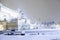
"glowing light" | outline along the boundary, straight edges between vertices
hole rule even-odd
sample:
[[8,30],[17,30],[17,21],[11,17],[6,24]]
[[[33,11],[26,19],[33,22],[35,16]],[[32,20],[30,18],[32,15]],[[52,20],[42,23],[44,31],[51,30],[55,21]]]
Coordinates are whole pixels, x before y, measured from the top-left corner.
[[56,25],[56,29],[60,29],[60,24],[56,24],[55,27]]
[[17,12],[6,7],[1,7],[1,11],[7,13],[5,14],[10,14],[13,18],[17,18],[17,17],[19,13],[17,13]]
[[0,31],[4,30],[3,25],[0,24]]
[[19,14],[18,12],[10,9],[6,7],[1,4],[0,5],[0,20],[4,20],[5,17],[8,21],[9,21],[14,18],[17,18]]

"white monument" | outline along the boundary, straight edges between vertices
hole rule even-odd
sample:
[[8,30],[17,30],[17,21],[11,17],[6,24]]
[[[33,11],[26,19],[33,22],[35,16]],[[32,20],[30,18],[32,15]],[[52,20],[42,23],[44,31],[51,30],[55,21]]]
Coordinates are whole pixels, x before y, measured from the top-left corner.
[[19,8],[18,11],[19,12],[18,19],[18,31],[20,31],[21,30],[23,25],[26,24],[26,19],[25,19],[23,14],[21,10]]

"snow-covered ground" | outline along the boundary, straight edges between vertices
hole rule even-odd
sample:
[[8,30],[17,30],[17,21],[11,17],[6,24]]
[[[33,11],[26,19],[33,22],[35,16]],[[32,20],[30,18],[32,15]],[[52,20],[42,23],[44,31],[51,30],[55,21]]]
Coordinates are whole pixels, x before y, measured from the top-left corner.
[[14,35],[8,36],[4,35],[0,35],[0,40],[49,40],[56,39],[54,40],[59,39],[60,40],[60,35],[24,35],[26,36]]
[[35,30],[24,30],[27,32],[25,33],[26,35],[21,36],[23,35],[3,35],[5,34],[0,35],[0,40],[60,40],[60,30],[39,30],[41,31]]
[[60,40],[60,35],[24,35],[26,36],[14,35],[8,36],[4,35],[0,35],[0,40],[50,40],[55,39],[56,40],[56,39]]

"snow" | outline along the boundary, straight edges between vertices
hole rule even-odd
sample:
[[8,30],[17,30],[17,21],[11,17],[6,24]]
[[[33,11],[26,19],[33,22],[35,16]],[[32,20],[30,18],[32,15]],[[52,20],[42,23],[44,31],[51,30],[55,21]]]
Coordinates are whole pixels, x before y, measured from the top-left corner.
[[27,35],[23,36],[19,35],[9,35],[11,36],[4,35],[0,35],[0,40],[46,40],[57,39],[55,38],[59,39],[60,37],[60,35]]
[[[30,33],[26,33],[26,35],[22,35],[24,36],[20,35],[2,35],[4,34],[0,35],[0,40],[60,40],[60,30],[56,30],[50,31],[51,30],[47,31],[45,30],[41,32],[38,33],[40,34],[37,34],[38,32],[31,31],[33,32],[30,31]],[[36,30],[35,29],[35,31],[36,31]],[[29,32],[29,31],[28,30],[28,32]]]

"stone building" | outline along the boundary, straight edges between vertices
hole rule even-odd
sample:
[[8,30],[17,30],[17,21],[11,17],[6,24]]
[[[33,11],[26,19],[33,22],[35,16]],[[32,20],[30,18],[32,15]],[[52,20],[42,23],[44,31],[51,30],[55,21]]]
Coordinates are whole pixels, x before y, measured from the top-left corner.
[[1,21],[0,19],[0,31],[7,30],[7,23],[6,19],[5,19]]

